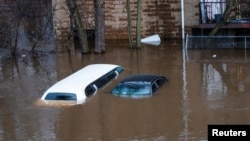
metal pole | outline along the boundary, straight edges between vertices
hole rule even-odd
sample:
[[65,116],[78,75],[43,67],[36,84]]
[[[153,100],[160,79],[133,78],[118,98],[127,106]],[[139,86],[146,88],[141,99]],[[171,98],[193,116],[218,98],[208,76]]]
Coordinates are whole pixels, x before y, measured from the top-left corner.
[[246,50],[247,46],[247,37],[245,37],[245,59],[247,59],[247,54]]
[[246,36],[245,38],[245,51],[246,49]]
[[181,15],[182,29],[182,39],[185,39],[185,29],[184,16],[184,0],[181,0]]

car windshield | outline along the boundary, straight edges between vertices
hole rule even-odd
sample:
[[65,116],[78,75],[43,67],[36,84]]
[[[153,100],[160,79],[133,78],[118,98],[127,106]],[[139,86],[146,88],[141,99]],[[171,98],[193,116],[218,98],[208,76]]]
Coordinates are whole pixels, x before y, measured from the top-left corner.
[[113,94],[131,95],[146,95],[151,94],[151,91],[149,83],[133,83],[129,82],[131,83],[125,83],[117,85],[112,91]]
[[77,100],[76,95],[77,94],[71,93],[48,93],[46,97],[45,96],[45,100]]

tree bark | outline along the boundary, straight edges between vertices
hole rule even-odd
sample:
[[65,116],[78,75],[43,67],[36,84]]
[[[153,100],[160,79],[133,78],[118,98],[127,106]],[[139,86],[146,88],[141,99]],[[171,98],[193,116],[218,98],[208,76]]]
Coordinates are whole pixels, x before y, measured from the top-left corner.
[[104,0],[97,0],[93,1],[95,2],[95,53],[104,53],[105,51],[105,39],[104,34],[105,22],[104,15],[105,17],[104,12]]
[[77,9],[76,1],[74,0],[67,0],[68,7],[71,15],[72,15],[75,26],[75,28],[76,28],[80,43],[81,47],[81,53],[85,54],[88,53],[89,53],[89,49],[88,45],[87,34],[85,29],[83,25],[81,20],[81,16],[78,7]]
[[137,48],[141,47],[141,23],[142,9],[142,0],[138,0],[137,3],[137,14],[136,29],[136,46]]
[[209,36],[214,36],[223,25],[225,25],[225,23],[227,23],[230,16],[230,15],[234,9],[235,4],[235,0],[228,0],[227,2],[226,9],[222,17],[221,16],[221,21],[217,23],[210,33],[209,32]]
[[46,31],[49,26],[50,22],[52,22],[52,14],[47,20],[45,25],[43,29],[39,35],[38,36],[38,37],[32,46],[31,51],[34,51],[37,45],[41,38],[42,39],[46,33]]
[[[15,21],[14,19],[12,25],[14,26],[12,27],[14,30],[14,36],[13,34],[14,40],[14,46],[11,42],[11,53],[12,57],[15,57],[16,56],[16,52],[18,43],[19,34],[19,30],[21,22],[22,19],[27,9],[27,8],[30,4],[30,2],[25,3],[21,4],[19,1],[17,4],[17,11],[18,13],[13,12],[18,15],[17,16],[16,18],[15,16]],[[16,23],[14,22],[17,21]]]
[[19,30],[21,19],[23,17],[19,17],[16,29],[15,28],[15,32],[14,35],[15,33],[14,38],[14,45],[11,45],[11,53],[12,57],[15,57],[16,55],[16,51],[18,42],[19,34]]
[[131,29],[132,28],[131,25],[131,13],[130,4],[130,0],[127,0],[127,16],[128,24],[127,22],[128,26],[128,35],[130,47],[131,49],[133,46],[133,41]]

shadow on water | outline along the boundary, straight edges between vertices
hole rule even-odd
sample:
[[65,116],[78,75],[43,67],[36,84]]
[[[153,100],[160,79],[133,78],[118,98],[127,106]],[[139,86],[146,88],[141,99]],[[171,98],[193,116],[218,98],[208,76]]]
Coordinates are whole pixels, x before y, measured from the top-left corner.
[[[76,141],[87,140],[101,140],[105,141],[116,140],[207,140],[207,124],[250,124],[250,119],[249,114],[250,109],[249,100],[249,95],[250,89],[248,88],[250,81],[248,50],[231,49],[219,50],[182,50],[182,44],[178,41],[163,41],[158,47],[143,44],[142,49],[130,49],[128,42],[117,41],[106,41],[106,54],[90,54],[82,55],[77,47],[74,52],[64,53],[50,54],[38,57],[27,55],[25,59],[20,58],[15,61],[7,60],[1,61],[0,66],[0,104],[1,108],[0,117],[0,140],[42,140],[65,141],[72,140]],[[43,106],[36,106],[44,91],[56,82],[85,66],[94,63],[108,63],[121,65],[125,68],[124,72],[115,80],[110,83],[93,96],[85,103],[81,105],[69,106],[63,106],[64,104],[57,104],[53,107]],[[169,81],[158,91],[152,97],[143,99],[132,99],[122,98],[115,96],[110,93],[113,87],[122,79],[129,75],[139,73],[153,73],[163,75],[167,77]],[[216,54],[216,58],[212,56]]]

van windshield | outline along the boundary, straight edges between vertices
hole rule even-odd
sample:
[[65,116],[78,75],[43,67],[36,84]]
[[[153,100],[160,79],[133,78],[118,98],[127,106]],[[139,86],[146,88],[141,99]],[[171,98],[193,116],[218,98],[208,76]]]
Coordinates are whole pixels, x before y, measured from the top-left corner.
[[46,97],[45,96],[45,100],[77,100],[76,94],[72,93],[59,93],[55,92],[53,93],[48,93]]

